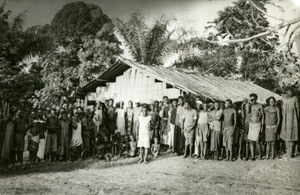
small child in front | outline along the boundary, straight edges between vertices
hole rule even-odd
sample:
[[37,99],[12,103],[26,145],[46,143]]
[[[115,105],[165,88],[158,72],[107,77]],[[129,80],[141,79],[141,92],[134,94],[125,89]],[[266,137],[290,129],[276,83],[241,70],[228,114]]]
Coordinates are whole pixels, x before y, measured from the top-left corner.
[[144,161],[145,165],[147,162],[148,151],[150,147],[150,130],[151,120],[151,116],[148,115],[148,108],[146,105],[142,107],[142,115],[139,116],[138,125],[138,143],[137,145],[139,149],[140,147],[140,159],[138,163],[142,163]]

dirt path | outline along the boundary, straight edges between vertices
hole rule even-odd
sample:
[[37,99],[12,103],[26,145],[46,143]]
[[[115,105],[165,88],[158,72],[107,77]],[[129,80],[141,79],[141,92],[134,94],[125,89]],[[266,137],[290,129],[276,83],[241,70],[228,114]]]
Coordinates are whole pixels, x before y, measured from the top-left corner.
[[147,165],[141,164],[135,164],[99,169],[97,163],[90,164],[88,167],[68,172],[33,173],[0,178],[0,194],[34,194],[38,193],[55,194],[300,194],[300,161],[299,157],[291,161],[276,160],[270,161],[259,161],[249,162],[237,161],[232,163],[228,162],[204,161],[196,161],[192,159],[184,159],[181,157],[173,157],[169,156],[153,161]]

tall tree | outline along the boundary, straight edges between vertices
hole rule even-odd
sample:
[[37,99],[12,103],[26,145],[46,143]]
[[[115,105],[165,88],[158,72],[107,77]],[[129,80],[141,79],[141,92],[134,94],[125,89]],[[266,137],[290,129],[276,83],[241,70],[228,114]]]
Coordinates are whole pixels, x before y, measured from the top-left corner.
[[177,50],[181,39],[184,37],[185,33],[183,30],[179,29],[175,30],[170,28],[170,24],[172,23],[172,19],[165,16],[164,15],[159,18],[153,22],[153,25],[147,25],[144,17],[138,12],[134,12],[128,21],[123,21],[119,19],[115,21],[116,33],[121,40],[125,46],[127,46],[135,61],[148,65],[162,65],[164,61],[164,57],[169,54]]
[[[278,52],[277,48],[279,44],[279,37],[276,31],[273,31],[262,36],[252,37],[263,33],[270,28],[270,26],[265,14],[266,10],[265,5],[270,1],[266,0],[254,0],[256,8],[246,0],[239,0],[233,3],[233,6],[229,6],[219,12],[218,13],[218,17],[206,28],[208,29],[212,28],[218,31],[206,39],[200,38],[191,41],[194,46],[202,51],[201,58],[202,63],[206,68],[205,72],[211,73],[222,76],[233,76],[240,77],[247,80],[251,80],[260,85],[271,90],[275,91],[279,89],[278,76],[278,68],[283,61],[283,57],[282,53]],[[247,37],[251,37],[248,41]]]
[[0,7],[0,30],[1,34],[0,39],[0,89],[1,87],[0,96],[2,111],[7,115],[11,107],[11,106],[18,107],[22,106],[34,92],[42,86],[40,79],[24,69],[25,65],[22,61],[27,57],[38,54],[43,53],[45,46],[43,37],[38,38],[30,31],[23,31],[24,17],[24,13],[22,13],[13,18],[11,16],[12,12],[5,9],[5,2]]
[[93,79],[106,68],[111,65],[111,61],[114,57],[116,55],[120,53],[119,43],[113,32],[113,28],[111,20],[104,14],[99,6],[91,4],[88,4],[81,2],[80,2],[66,4],[55,16],[50,27],[51,35],[54,37],[55,49],[45,55],[41,56],[38,64],[42,67],[42,71],[41,71],[45,85],[43,89],[36,92],[40,100],[40,104],[57,105],[63,97],[67,97],[69,101],[75,100],[72,96],[77,89],[83,84]]

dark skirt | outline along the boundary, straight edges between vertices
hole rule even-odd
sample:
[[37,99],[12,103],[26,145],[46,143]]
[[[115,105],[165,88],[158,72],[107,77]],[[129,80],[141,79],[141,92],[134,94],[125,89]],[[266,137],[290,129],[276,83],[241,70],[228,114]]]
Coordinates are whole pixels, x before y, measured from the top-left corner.
[[174,136],[174,151],[178,154],[182,154],[184,148],[184,144],[185,140],[184,137],[181,132],[181,128],[177,125],[175,125]]

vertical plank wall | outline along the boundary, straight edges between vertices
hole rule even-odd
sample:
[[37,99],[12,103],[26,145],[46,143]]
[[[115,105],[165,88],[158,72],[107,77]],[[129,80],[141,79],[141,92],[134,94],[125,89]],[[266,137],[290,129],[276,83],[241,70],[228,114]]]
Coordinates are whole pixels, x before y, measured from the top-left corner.
[[177,98],[180,94],[180,90],[173,88],[166,88],[167,84],[164,82],[155,82],[155,78],[146,75],[135,69],[131,68],[126,71],[121,76],[117,77],[114,83],[107,83],[106,87],[98,87],[96,92],[87,94],[87,99],[89,100],[104,101],[105,99],[114,98],[115,102],[124,101],[126,106],[129,100],[131,100],[134,102],[138,100],[143,103],[150,103],[156,100],[161,100],[164,95],[168,96],[170,98]]

